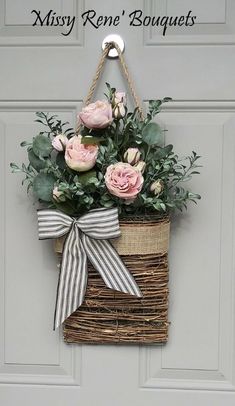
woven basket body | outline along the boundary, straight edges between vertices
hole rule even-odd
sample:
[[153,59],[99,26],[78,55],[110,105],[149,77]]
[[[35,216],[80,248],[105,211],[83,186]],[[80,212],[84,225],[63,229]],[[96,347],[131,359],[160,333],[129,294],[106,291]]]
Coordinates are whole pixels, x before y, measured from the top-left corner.
[[[68,343],[161,343],[167,342],[168,333],[168,255],[170,222],[168,218],[155,219],[149,218],[145,220],[121,220],[120,225],[122,233],[121,237],[111,241],[135,279],[143,295],[142,300],[127,294],[114,291],[106,287],[102,279],[89,263],[88,269],[88,285],[85,300],[81,307],[64,322],[64,340]],[[61,255],[64,239],[55,240],[55,251]]]

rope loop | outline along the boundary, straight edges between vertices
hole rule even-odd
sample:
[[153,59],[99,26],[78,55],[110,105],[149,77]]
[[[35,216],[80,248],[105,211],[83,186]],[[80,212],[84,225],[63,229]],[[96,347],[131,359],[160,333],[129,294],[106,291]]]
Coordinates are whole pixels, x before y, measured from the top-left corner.
[[[143,112],[140,101],[135,90],[133,83],[124,58],[121,50],[118,44],[112,41],[107,43],[102,53],[94,76],[87,96],[84,101],[84,105],[86,106],[91,103],[99,78],[104,67],[106,57],[107,57],[110,50],[114,48],[117,50],[118,56],[122,69],[124,75],[126,79],[130,89],[131,93],[139,114],[140,118],[143,122],[144,118]],[[79,122],[76,130],[76,134],[79,134],[81,126]]]

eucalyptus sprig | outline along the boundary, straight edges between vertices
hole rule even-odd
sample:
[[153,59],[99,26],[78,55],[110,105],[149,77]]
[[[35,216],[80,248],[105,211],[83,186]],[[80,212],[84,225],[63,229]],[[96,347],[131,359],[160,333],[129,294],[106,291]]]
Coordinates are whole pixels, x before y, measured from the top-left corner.
[[[106,102],[100,101],[86,107],[79,115],[81,126],[80,135],[75,135],[75,131],[68,122],[64,122],[56,115],[37,111],[35,121],[42,126],[42,130],[30,140],[21,142],[21,146],[27,149],[28,163],[20,165],[11,162],[12,172],[21,172],[24,176],[22,183],[27,182],[27,190],[32,189],[36,197],[44,206],[55,208],[72,215],[79,215],[91,209],[99,207],[118,207],[120,214],[134,214],[143,215],[151,213],[165,214],[176,209],[183,210],[190,201],[196,203],[200,195],[191,191],[186,185],[194,176],[199,174],[198,170],[201,166],[198,162],[200,156],[194,151],[184,158],[180,158],[174,151],[173,144],[165,145],[164,138],[165,130],[156,121],[156,117],[160,112],[163,105],[171,101],[169,97],[158,100],[149,100],[146,118],[141,118],[137,108],[133,111],[128,111],[124,93],[118,91],[107,83]],[[134,178],[138,183],[138,190],[133,199],[125,197],[126,189],[133,187]],[[109,187],[108,170],[122,167],[123,173],[116,172],[113,186]],[[125,174],[125,170],[134,176],[132,180]],[[117,188],[115,183],[117,179]]]

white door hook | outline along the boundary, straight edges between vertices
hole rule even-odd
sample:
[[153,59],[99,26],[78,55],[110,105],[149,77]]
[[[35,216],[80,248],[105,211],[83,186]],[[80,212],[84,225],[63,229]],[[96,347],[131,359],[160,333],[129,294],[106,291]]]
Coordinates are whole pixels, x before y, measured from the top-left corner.
[[[112,42],[113,42],[117,43],[122,53],[123,53],[125,47],[123,39],[119,35],[115,34],[111,34],[107,36],[106,36],[103,41],[102,44],[102,49],[104,50],[107,43]],[[108,57],[112,58],[116,58],[118,55],[117,50],[114,48],[110,49],[110,50],[108,54]]]

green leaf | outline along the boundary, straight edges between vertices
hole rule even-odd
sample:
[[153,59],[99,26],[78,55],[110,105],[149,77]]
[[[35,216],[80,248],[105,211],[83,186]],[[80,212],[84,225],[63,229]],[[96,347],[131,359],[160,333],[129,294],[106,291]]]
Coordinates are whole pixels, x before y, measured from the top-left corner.
[[51,174],[40,173],[34,178],[33,185],[33,190],[36,195],[38,199],[42,200],[46,202],[50,202],[52,200],[53,192],[54,185],[56,180],[54,176]]
[[21,168],[20,170],[19,166],[14,163],[10,163],[10,166],[13,171],[21,171]]
[[32,145],[32,142],[24,141],[20,143],[20,146],[23,147],[30,145]]
[[161,207],[163,211],[166,211],[166,205],[164,203],[160,203],[160,207]]
[[51,141],[49,138],[42,135],[39,135],[35,137],[33,141],[33,151],[36,156],[41,157],[48,157],[53,149]]
[[67,202],[58,202],[54,201],[54,205],[55,205],[57,209],[69,215],[70,215],[74,214],[76,210],[75,209],[74,207]]
[[201,197],[199,194],[197,194],[189,192],[188,195],[189,199],[193,199],[191,198],[195,199],[199,199],[200,201]]
[[47,124],[42,121],[43,120],[38,119],[34,120],[34,121],[39,123],[45,126],[47,126]]
[[173,148],[173,146],[174,145],[170,144],[166,146],[165,145],[164,149],[167,154],[167,155],[172,152]]
[[167,157],[171,152],[173,148],[173,145],[170,144],[165,147],[157,149],[154,154],[154,158],[157,160],[159,160]]
[[30,189],[31,189],[32,185],[33,184],[29,183],[26,190],[27,190],[27,194],[28,194]]
[[111,200],[111,196],[108,194],[103,194],[101,197],[102,202],[109,201]]
[[109,83],[107,82],[105,82],[106,85],[109,91],[111,91],[111,87]]
[[103,141],[104,141],[104,138],[98,137],[88,136],[84,136],[86,137],[82,137],[81,142],[83,144],[89,145],[98,144]]
[[162,102],[162,100],[149,100],[149,107],[152,108],[157,108],[161,106]]
[[47,161],[43,159],[41,159],[36,155],[35,154],[31,148],[28,152],[28,157],[29,161],[32,166],[32,167],[38,171],[45,168],[47,164]]
[[107,201],[105,201],[102,203],[105,208],[109,208],[113,206],[114,204],[115,203],[111,200]]
[[90,171],[78,176],[78,182],[79,182],[84,186],[88,185],[90,180],[93,178],[96,178],[96,171],[92,170]]
[[162,145],[163,143],[163,132],[161,128],[157,123],[151,122],[152,123],[148,123],[144,128],[142,134],[142,139],[149,145]]
[[37,114],[35,115],[41,118],[45,118],[46,116],[46,114],[42,112],[38,112],[34,113]]
[[173,100],[171,97],[164,97],[162,101],[164,103],[165,102],[169,102]]
[[161,211],[161,206],[159,202],[157,202],[153,204],[153,206],[155,209],[159,211],[160,209]]
[[62,152],[60,153],[58,153],[56,157],[56,164],[57,164],[59,168],[63,170],[67,168],[67,166],[65,160],[64,153]]

